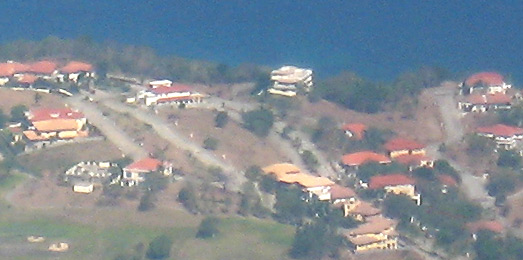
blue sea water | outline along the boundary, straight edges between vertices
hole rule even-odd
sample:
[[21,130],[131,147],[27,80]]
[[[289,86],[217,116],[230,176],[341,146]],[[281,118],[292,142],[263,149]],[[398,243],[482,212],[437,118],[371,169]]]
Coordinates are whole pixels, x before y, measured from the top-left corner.
[[98,41],[110,40],[128,44],[150,46],[160,53],[220,62],[233,65],[246,62],[275,66],[286,64],[294,64],[311,67],[321,76],[333,75],[343,70],[351,70],[371,79],[380,80],[390,80],[403,71],[416,68],[422,65],[435,65],[447,68],[454,72],[471,72],[479,70],[497,70],[507,75],[517,83],[523,84],[523,1],[519,0],[409,0],[367,1],[355,0],[180,0],[163,1],[108,0],[20,0],[0,2],[0,43],[20,39],[38,40],[51,35],[68,38],[86,35]]

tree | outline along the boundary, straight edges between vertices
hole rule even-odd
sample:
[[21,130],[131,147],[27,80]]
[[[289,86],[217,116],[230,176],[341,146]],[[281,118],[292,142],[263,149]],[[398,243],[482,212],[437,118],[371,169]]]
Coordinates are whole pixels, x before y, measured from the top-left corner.
[[198,207],[196,192],[193,186],[192,185],[188,185],[183,188],[180,191],[178,195],[178,201],[182,203],[185,208],[190,212],[194,214],[197,213]]
[[314,172],[317,170],[318,164],[318,160],[316,156],[309,150],[305,150],[301,153],[301,157],[303,161],[307,167],[308,170]]
[[40,93],[36,92],[38,93],[35,93],[34,98],[34,103],[37,104],[39,103],[42,97]]
[[478,259],[483,260],[508,259],[503,257],[504,253],[504,248],[502,239],[497,239],[491,231],[482,230],[478,232],[476,241],[474,244],[474,248]]
[[318,221],[317,222],[303,225],[297,228],[289,254],[291,257],[296,258],[320,259],[328,253],[335,253],[341,244],[343,240],[340,236],[336,235],[335,231],[328,226],[324,221]]
[[418,168],[413,171],[413,175],[414,175],[417,177],[423,178],[429,180],[435,180],[436,178],[434,170],[430,168],[426,167],[421,167],[419,168]]
[[6,116],[0,108],[0,129],[2,129],[5,125],[7,121],[8,120]]
[[228,113],[224,111],[219,111],[221,112],[218,112],[215,118],[215,127],[221,128],[225,127],[228,122],[229,118]]
[[208,137],[204,140],[203,144],[203,148],[207,149],[208,150],[216,150],[218,145],[218,140],[216,138]]
[[260,137],[266,137],[268,134],[274,123],[274,118],[273,113],[269,110],[262,108],[258,109],[247,112],[242,114],[242,118],[243,122],[245,128],[252,132],[256,135]]
[[489,178],[489,181],[486,187],[488,191],[489,195],[493,196],[504,195],[510,192],[514,191],[517,181],[516,177],[513,174],[509,173],[499,173],[501,174],[496,174]]
[[511,168],[515,170],[519,169],[521,168],[522,158],[519,154],[513,151],[507,150],[503,150],[501,151],[500,151],[497,163],[498,166],[507,168]]
[[198,230],[196,236],[198,238],[205,239],[215,237],[219,232],[218,228],[219,220],[219,219],[212,217],[205,217],[201,222],[198,228]]
[[467,150],[470,155],[475,156],[480,156],[478,157],[490,155],[494,149],[494,146],[490,140],[486,138],[476,135],[471,135],[467,137]]
[[151,210],[155,208],[155,201],[156,199],[154,195],[151,191],[146,191],[142,196],[139,203],[138,208],[139,211],[147,211]]
[[276,202],[274,205],[275,214],[274,215],[275,219],[282,223],[295,224],[300,224],[307,211],[307,206],[304,200],[302,199],[303,193],[298,187],[292,187],[287,189],[278,189],[276,192]]
[[388,195],[384,202],[384,212],[387,217],[393,218],[400,219],[402,223],[408,223],[411,217],[415,216],[416,210],[416,206],[412,199],[404,195]]
[[264,174],[263,170],[258,166],[257,165],[253,165],[246,169],[245,174],[246,178],[254,182],[259,182]]
[[162,236],[155,237],[150,243],[148,248],[146,252],[146,257],[150,259],[165,259],[169,258],[170,254],[170,252],[173,242],[171,238],[169,236],[165,235],[160,235]]

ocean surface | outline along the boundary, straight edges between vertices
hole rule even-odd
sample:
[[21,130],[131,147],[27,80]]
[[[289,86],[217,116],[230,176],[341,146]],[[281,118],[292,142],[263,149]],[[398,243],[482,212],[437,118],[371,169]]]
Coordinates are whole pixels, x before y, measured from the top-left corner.
[[444,67],[455,73],[464,73],[482,70],[494,70],[504,73],[517,84],[523,85],[523,0],[423,0],[390,0],[386,1],[360,0],[258,0],[198,0],[144,1],[124,0],[120,1],[102,0],[18,0],[0,2],[0,43],[21,39],[39,40],[51,35],[66,38],[88,36],[98,41],[110,40],[126,44],[151,46],[159,53],[220,62],[232,65],[248,62],[274,66],[294,64],[313,68],[321,78],[346,70],[354,71],[361,75],[374,80],[392,80],[398,73],[424,65],[432,65]]

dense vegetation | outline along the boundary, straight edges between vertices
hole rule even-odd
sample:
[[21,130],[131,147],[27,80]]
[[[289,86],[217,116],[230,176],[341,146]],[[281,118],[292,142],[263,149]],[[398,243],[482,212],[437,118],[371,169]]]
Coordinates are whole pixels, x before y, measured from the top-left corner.
[[344,72],[335,77],[329,78],[318,82],[311,95],[311,99],[314,100],[321,98],[331,101],[353,110],[370,113],[375,113],[381,111],[391,105],[397,104],[407,98],[415,98],[423,89],[436,86],[449,77],[448,73],[442,69],[431,67],[423,67],[416,71],[408,72],[402,74],[392,83],[373,82],[362,78],[355,74],[350,72]]

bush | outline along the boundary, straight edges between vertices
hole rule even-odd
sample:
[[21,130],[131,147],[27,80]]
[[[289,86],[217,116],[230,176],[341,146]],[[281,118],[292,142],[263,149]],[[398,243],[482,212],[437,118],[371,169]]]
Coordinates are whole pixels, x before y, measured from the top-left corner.
[[256,135],[260,137],[266,137],[269,133],[274,123],[274,117],[273,113],[269,110],[262,108],[247,112],[242,114],[242,118],[244,127]]
[[215,126],[219,128],[221,128],[225,127],[228,122],[229,118],[227,112],[223,111],[219,111],[215,118]]
[[29,109],[24,105],[17,105],[13,107],[12,107],[10,112],[11,120],[11,121],[16,122],[24,121],[26,117],[25,116],[25,112]]
[[140,202],[138,206],[138,210],[144,212],[142,211],[147,211],[151,210],[155,208],[155,199],[156,199],[153,193],[149,191],[148,191],[144,193],[144,194],[141,198]]
[[194,213],[192,214],[197,213],[198,206],[197,201],[196,192],[193,187],[193,186],[189,185],[181,189],[178,195],[178,201],[182,203],[182,204],[189,212]]
[[165,259],[169,257],[170,256],[170,252],[173,242],[171,238],[166,235],[162,235],[153,239],[150,243],[146,253],[147,258],[152,259]]
[[215,237],[219,232],[218,228],[217,227],[219,223],[219,219],[212,217],[207,217],[202,220],[202,221],[199,226],[196,236],[198,238],[205,239]]
[[218,140],[214,138],[210,137],[209,137],[205,139],[203,143],[203,147],[208,150],[216,150],[218,145]]
[[316,156],[310,151],[308,150],[306,150],[301,153],[301,157],[303,161],[307,167],[308,170],[314,172],[317,170],[318,164],[318,160]]

